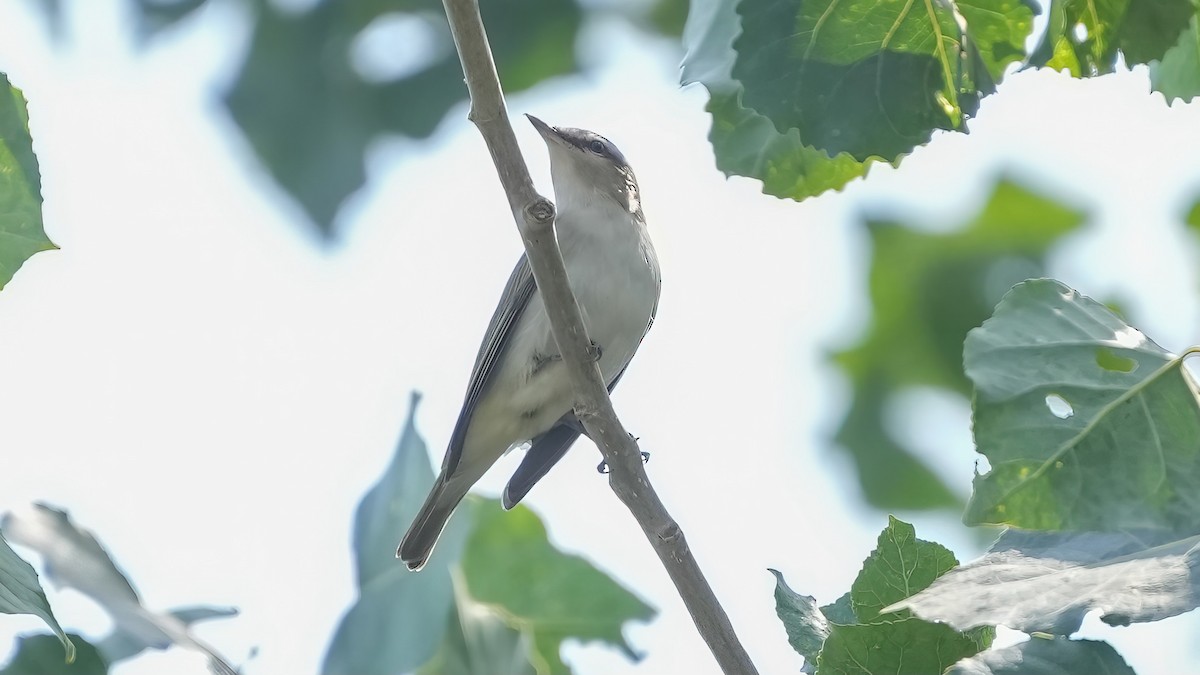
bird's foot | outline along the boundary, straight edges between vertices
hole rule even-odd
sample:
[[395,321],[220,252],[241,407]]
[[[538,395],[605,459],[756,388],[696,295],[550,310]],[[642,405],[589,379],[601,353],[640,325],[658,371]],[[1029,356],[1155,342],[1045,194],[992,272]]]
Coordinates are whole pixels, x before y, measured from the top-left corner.
[[[606,461],[602,460],[597,467],[597,471],[602,474],[607,474],[612,471]],[[641,451],[640,454],[643,464],[649,463],[650,453],[645,451]],[[635,442],[639,440],[637,437],[633,437],[631,433],[631,436]]]
[[603,350],[601,346],[596,341],[591,341],[588,350],[588,355],[594,361],[598,362],[602,358]]

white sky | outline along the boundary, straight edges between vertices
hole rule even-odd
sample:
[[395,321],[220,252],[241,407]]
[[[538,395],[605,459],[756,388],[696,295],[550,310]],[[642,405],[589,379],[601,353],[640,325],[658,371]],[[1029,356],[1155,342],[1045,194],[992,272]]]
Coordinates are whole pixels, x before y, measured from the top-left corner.
[[[10,464],[0,474],[0,510],[40,498],[65,508],[102,539],[154,609],[198,603],[238,605],[241,617],[200,626],[197,633],[237,662],[257,646],[246,673],[313,673],[353,592],[349,541],[352,509],[389,460],[413,388],[425,393],[418,426],[438,455],[449,435],[479,338],[520,245],[482,142],[459,108],[430,144],[380,143],[370,160],[372,182],[351,207],[343,245],[324,252],[303,236],[224,115],[215,92],[232,77],[246,33],[237,12],[218,6],[142,54],[131,49],[123,0],[76,2],[70,39],[55,47],[25,2],[0,3],[0,66],[26,93],[43,174],[47,231],[63,250],[35,256],[0,295],[0,436]],[[679,52],[608,22],[595,28],[595,75],[551,83],[509,100],[512,111],[601,132],[618,144],[637,170],[665,277],[659,319],[615,397],[622,419],[653,455],[649,469],[762,673],[794,672],[800,663],[775,616],[769,567],[781,569],[796,590],[830,602],[847,589],[887,518],[862,506],[843,461],[824,441],[846,402],[847,387],[823,361],[822,350],[863,330],[866,237],[852,222],[859,211],[892,208],[950,225],[975,207],[1004,167],[1102,216],[1052,263],[1057,276],[1091,296],[1128,298],[1145,333],[1173,351],[1197,342],[1196,247],[1173,222],[1200,184],[1200,109],[1148,96],[1145,70],[1080,83],[1044,71],[1013,76],[984,105],[969,135],[941,135],[894,170],[884,167],[843,191],[798,204],[761,196],[753,180],[726,180],[713,168],[702,89],[676,87]],[[583,442],[528,498],[563,549],[582,552],[658,607],[660,617],[627,633],[648,658],[636,665],[598,646],[567,648],[578,673],[718,672],[650,548],[596,470],[597,452]],[[926,391],[897,407],[897,423],[965,494],[973,465],[965,403]],[[1140,674],[1169,673],[1196,658],[1192,617],[1114,631],[1089,620],[1087,634],[1112,640]],[[98,636],[108,625],[97,607],[68,591],[50,597],[63,624]],[[176,650],[148,655],[117,668],[119,675],[204,671],[197,658]],[[944,542],[969,558],[979,543],[952,518],[917,518],[918,536]],[[537,182],[549,191],[547,159],[533,128],[516,128]],[[0,617],[0,652],[17,632],[41,628],[31,617]],[[495,496],[519,458],[511,455],[480,486]]]

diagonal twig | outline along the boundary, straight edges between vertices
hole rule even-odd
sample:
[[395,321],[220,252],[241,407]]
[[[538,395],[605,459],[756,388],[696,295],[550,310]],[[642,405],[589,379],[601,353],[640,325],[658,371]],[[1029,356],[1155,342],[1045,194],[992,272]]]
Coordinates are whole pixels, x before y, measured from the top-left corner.
[[662,562],[706,643],[726,675],[758,675],[755,667],[739,641],[728,618],[690,551],[682,530],[666,510],[649,482],[636,441],[627,433],[617,417],[595,360],[589,356],[590,340],[586,333],[578,305],[572,292],[554,231],[555,206],[535,190],[509,121],[500,84],[476,0],[443,0],[470,94],[471,106],[468,118],[477,126],[487,145],[523,239],[531,269],[543,298],[557,344],[573,386],[575,412],[592,439],[597,443],[610,469],[610,486],[633,514]]

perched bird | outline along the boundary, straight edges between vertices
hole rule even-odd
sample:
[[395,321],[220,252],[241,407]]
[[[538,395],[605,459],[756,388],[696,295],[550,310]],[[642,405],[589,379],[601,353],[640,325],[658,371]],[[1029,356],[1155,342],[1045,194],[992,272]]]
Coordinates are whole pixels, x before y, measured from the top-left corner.
[[[504,508],[513,508],[563,455],[583,431],[572,409],[572,390],[552,332],[543,301],[524,254],[509,279],[479,349],[462,408],[447,449],[439,477],[398,548],[397,555],[413,571],[425,564],[450,515],[471,488],[507,450],[529,441],[530,448],[503,493]],[[627,367],[653,321],[660,293],[660,268],[647,231],[635,177],[623,154],[608,139],[587,130],[553,127],[530,115],[529,119],[548,145],[557,210],[556,231],[565,266],[602,374],[611,392]]]

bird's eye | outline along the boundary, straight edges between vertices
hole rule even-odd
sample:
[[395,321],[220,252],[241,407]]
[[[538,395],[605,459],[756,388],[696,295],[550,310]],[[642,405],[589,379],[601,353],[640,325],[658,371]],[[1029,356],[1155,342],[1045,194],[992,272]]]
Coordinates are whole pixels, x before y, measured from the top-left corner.
[[597,140],[593,140],[588,144],[588,148],[593,152],[597,154],[603,154],[605,149],[604,145],[601,141]]

